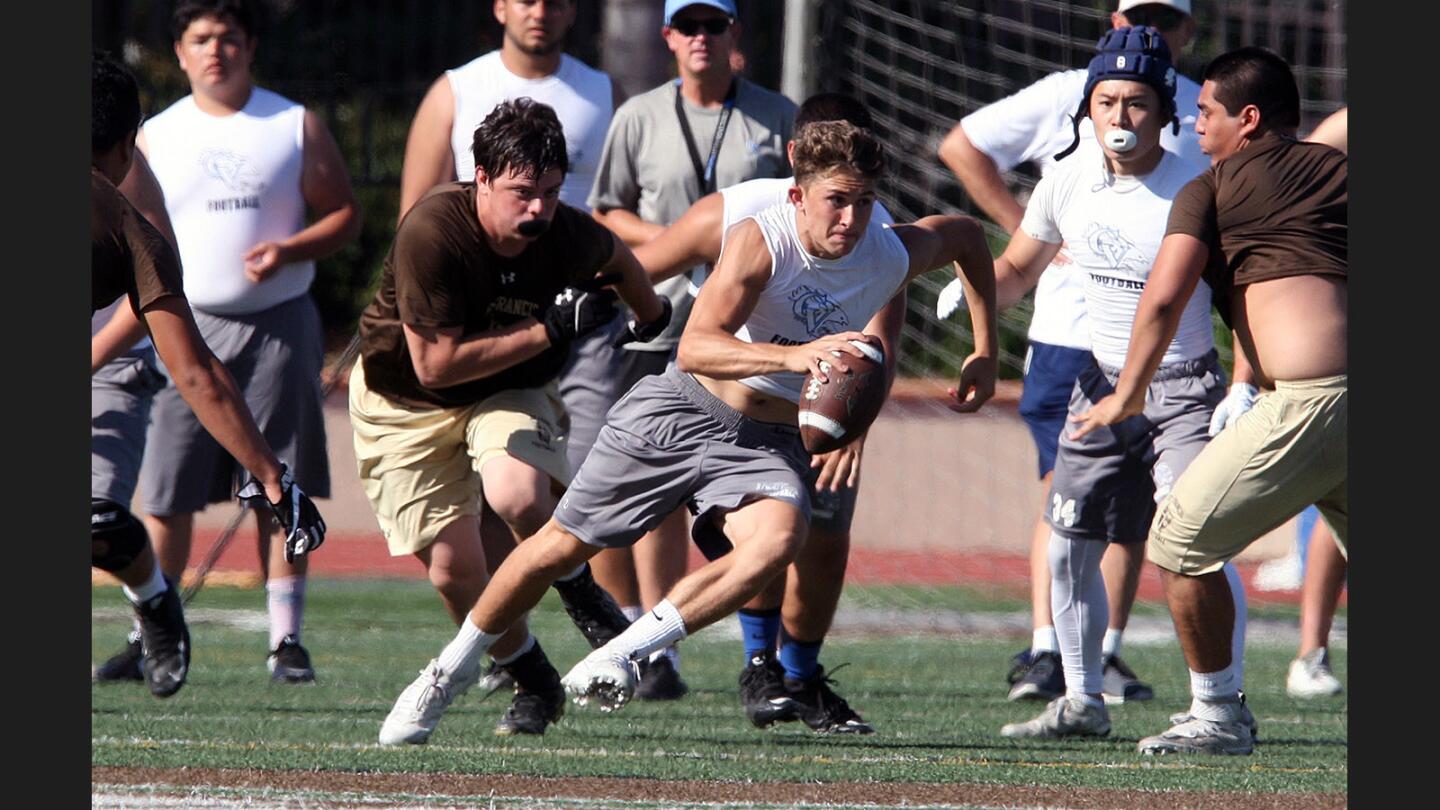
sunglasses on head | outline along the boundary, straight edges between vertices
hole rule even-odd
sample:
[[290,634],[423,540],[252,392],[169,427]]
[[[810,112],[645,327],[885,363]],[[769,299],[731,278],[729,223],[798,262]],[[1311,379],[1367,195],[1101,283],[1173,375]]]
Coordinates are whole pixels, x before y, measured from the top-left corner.
[[696,36],[702,29],[708,34],[715,36],[725,33],[731,25],[730,18],[714,17],[706,19],[699,19],[689,18],[672,21],[670,27],[684,36],[691,37]]

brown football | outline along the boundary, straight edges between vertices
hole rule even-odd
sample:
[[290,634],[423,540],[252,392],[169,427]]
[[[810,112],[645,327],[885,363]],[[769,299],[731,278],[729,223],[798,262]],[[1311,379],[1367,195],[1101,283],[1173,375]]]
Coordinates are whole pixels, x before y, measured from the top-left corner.
[[869,342],[850,341],[867,356],[857,357],[847,354],[844,358],[850,370],[843,374],[833,373],[822,363],[828,381],[822,383],[807,373],[800,392],[798,420],[802,442],[807,451],[813,454],[829,452],[842,447],[866,431],[881,409],[885,398],[883,350],[877,338],[867,335]]

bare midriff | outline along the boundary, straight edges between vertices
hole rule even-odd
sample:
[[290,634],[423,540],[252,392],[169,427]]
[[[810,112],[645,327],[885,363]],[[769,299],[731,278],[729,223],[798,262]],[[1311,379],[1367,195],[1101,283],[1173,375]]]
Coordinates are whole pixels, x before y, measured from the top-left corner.
[[747,386],[737,380],[718,380],[697,373],[692,375],[712,394],[735,410],[756,421],[796,425],[798,413],[796,404],[787,399],[763,393]]
[[1331,275],[1298,275],[1256,282],[1237,288],[1233,296],[1234,320],[1239,338],[1255,368],[1258,386],[1269,389],[1275,381],[1295,381],[1346,375],[1348,368],[1348,328],[1347,281],[1342,277]]

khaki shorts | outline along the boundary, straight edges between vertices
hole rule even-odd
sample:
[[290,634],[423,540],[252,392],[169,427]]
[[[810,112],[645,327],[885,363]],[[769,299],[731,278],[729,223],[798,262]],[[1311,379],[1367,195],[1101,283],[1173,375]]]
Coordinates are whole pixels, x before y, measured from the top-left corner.
[[1187,575],[1199,575],[1215,571],[1255,540],[1284,523],[1312,502],[1319,508],[1347,559],[1348,507],[1347,484],[1348,427],[1347,375],[1277,384],[1276,390],[1259,397],[1253,408],[1215,437],[1180,477],[1150,527],[1147,557],[1164,569]]
[[362,363],[356,363],[350,377],[349,404],[359,476],[393,557],[417,553],[430,545],[445,526],[462,516],[480,516],[482,493],[481,468],[493,458],[509,455],[551,476],[558,490],[570,481],[563,436],[564,411],[554,386],[501,391],[471,406],[455,408],[411,409],[366,388]]

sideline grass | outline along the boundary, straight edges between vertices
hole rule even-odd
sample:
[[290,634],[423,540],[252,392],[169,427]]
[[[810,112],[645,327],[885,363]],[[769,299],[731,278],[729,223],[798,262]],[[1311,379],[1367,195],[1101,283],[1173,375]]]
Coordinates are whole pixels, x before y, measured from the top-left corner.
[[[1186,671],[1175,644],[1128,647],[1125,657],[1157,690],[1155,702],[1112,708],[1113,734],[1103,741],[1020,743],[998,737],[1000,725],[1033,715],[1041,705],[1007,703],[1002,679],[1008,657],[1021,645],[1013,639],[905,638],[901,626],[891,634],[839,640],[827,646],[824,661],[838,670],[838,689],[880,732],[864,738],[819,737],[795,723],[763,732],[748,726],[735,697],[741,653],[728,620],[683,642],[683,669],[693,693],[676,703],[635,703],[613,717],[570,706],[562,722],[541,739],[492,736],[507,696],[466,695],[448,712],[428,747],[384,748],[374,744],[378,727],[398,693],[453,634],[433,591],[423,581],[319,580],[310,582],[306,637],[321,681],[315,686],[271,686],[264,668],[266,635],[252,628],[264,609],[262,590],[208,589],[194,607],[192,677],[174,698],[158,701],[137,684],[92,687],[92,764],[113,766],[258,768],[432,773],[504,773],[538,776],[621,776],[661,779],[962,782],[1141,789],[1345,792],[1347,775],[1347,717],[1344,697],[1303,703],[1284,694],[1285,669],[1294,649],[1275,645],[1253,647],[1247,659],[1247,694],[1260,723],[1261,745],[1253,757],[1151,760],[1135,754],[1136,741],[1165,727],[1167,715],[1187,704]],[[562,675],[587,649],[550,594],[534,614],[534,628]],[[96,587],[92,658],[97,661],[118,648],[126,628],[118,588]],[[904,607],[982,610],[993,603],[957,588],[900,600]],[[843,607],[896,604],[895,594],[856,590]],[[1331,654],[1339,677],[1345,679],[1346,653],[1342,648]]]

